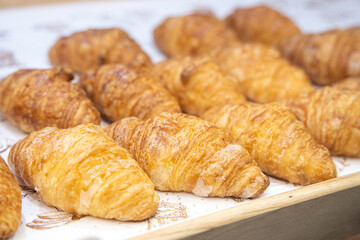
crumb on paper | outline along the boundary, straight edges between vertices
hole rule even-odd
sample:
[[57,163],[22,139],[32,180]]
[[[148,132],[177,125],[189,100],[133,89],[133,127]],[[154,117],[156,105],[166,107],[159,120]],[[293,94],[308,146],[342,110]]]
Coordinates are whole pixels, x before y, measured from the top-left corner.
[[38,230],[42,230],[51,229],[57,227],[63,226],[70,223],[78,220],[82,218],[83,216],[76,215],[60,211],[51,211],[53,212],[49,212],[38,215],[32,222],[26,224],[27,227]]
[[161,201],[158,209],[154,216],[148,220],[147,219],[148,226],[148,230],[168,224],[187,218],[187,210],[185,206],[180,203],[173,203],[169,202]]

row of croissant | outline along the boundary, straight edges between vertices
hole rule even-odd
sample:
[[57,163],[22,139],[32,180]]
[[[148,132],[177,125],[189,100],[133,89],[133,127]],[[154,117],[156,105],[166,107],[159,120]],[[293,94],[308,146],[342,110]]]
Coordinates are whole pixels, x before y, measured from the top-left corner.
[[[141,220],[152,216],[157,209],[159,198],[154,190],[191,192],[199,196],[206,196],[254,198],[261,195],[269,185],[269,180],[263,173],[297,184],[306,185],[334,178],[337,174],[331,155],[360,157],[359,117],[360,113],[359,80],[353,79],[315,90],[308,77],[316,83],[327,84],[348,77],[360,76],[360,50],[355,46],[359,38],[352,31],[335,31],[314,35],[302,35],[291,20],[266,6],[251,9],[238,9],[223,22],[208,14],[195,14],[167,19],[154,30],[155,44],[170,58],[155,65],[130,36],[120,29],[87,30],[59,39],[50,50],[49,55],[52,65],[61,68],[20,70],[0,81],[0,111],[14,126],[31,134],[14,145],[9,153],[8,162],[13,171],[29,187],[36,190],[47,205],[72,213],[125,220]],[[20,220],[21,190],[4,162],[0,160],[0,195],[5,194],[7,200],[0,207],[0,222],[6,222],[0,229],[0,237],[10,236],[16,229]],[[113,124],[100,128],[100,114]],[[74,72],[80,75],[79,83],[71,83]],[[281,57],[281,53],[293,61],[298,67]],[[280,52],[269,45],[279,46]]]

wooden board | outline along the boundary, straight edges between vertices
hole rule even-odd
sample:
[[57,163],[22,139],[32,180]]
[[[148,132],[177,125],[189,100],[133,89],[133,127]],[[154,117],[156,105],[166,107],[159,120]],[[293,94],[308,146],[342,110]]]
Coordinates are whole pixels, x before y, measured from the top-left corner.
[[259,200],[194,219],[158,230],[133,238],[131,240],[146,239],[176,239],[180,238],[193,239],[268,239],[339,239],[360,233],[360,173],[356,173],[344,177],[308,186],[292,191]]

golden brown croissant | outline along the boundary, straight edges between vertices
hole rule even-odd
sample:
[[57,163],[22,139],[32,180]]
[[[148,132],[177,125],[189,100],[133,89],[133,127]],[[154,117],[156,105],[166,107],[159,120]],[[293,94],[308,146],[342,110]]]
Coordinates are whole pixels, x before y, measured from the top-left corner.
[[154,116],[162,112],[181,112],[178,101],[145,70],[140,69],[136,70],[132,70],[120,64],[115,65],[105,65],[100,67],[94,71],[90,71],[86,74],[83,74],[80,79],[80,84],[86,91],[92,100],[105,117],[112,121],[116,121],[129,116],[135,116],[144,119]]
[[224,47],[232,44],[238,42],[237,38],[234,32],[227,27],[223,22],[217,19],[214,15],[195,13],[194,14],[178,17],[170,17],[163,21],[154,31],[154,35],[155,43],[164,54],[168,56],[193,55],[200,53],[204,53],[216,47]]
[[23,131],[30,132],[51,126],[62,128],[72,127],[80,124],[89,123],[100,124],[100,114],[92,103],[86,96],[85,92],[77,85],[67,82],[73,77],[68,72],[62,69],[34,70],[29,69],[27,70],[20,70],[10,75],[0,82],[0,95],[2,99],[0,102],[0,109],[4,116],[13,124]]
[[238,8],[230,15],[225,19],[225,23],[235,31],[240,40],[248,42],[258,42],[266,44],[272,45],[283,39],[291,36],[300,33],[299,28],[287,17],[275,10],[266,6],[261,5],[256,7],[250,8]]
[[360,78],[348,78],[331,84],[332,87],[344,90],[349,90],[360,91]]
[[228,133],[235,142],[245,147],[257,162],[262,171],[268,174],[288,181],[297,184],[306,185],[322,181],[333,178],[337,176],[336,169],[329,152],[325,147],[317,143],[312,137],[301,121],[297,120],[294,114],[290,110],[280,103],[259,104],[249,103],[238,105],[228,105],[221,107],[214,107],[205,113],[202,118],[213,123]]
[[333,155],[342,155],[352,157],[360,157],[360,121],[360,92],[342,90],[331,87],[323,87],[312,92],[300,94],[300,95],[286,102],[291,109],[310,131],[315,140],[327,147]]
[[67,129],[46,128],[31,134],[14,145],[9,154],[9,164],[17,176],[23,179],[27,186],[36,190],[41,198],[46,204],[68,212],[83,215],[90,215],[101,218],[125,220],[143,220],[153,215],[157,209],[159,198],[154,190],[154,185],[135,160],[131,158],[130,153],[112,141],[100,127],[90,124],[86,124]]
[[229,79],[237,82],[244,95],[249,99],[257,102],[264,103],[282,100],[296,95],[304,91],[311,91],[313,88],[305,73],[300,69],[292,65],[285,60],[279,57],[281,55],[274,48],[260,44],[252,44],[240,44],[233,46],[212,51],[211,54],[216,62]]
[[153,73],[170,92],[178,99],[182,109],[188,113],[199,116],[213,106],[221,106],[230,103],[242,103],[246,101],[239,88],[236,83],[228,79],[223,75],[218,66],[207,57],[177,57],[179,58],[169,59],[155,65]]
[[353,39],[354,37],[355,43],[356,41],[357,48],[360,48],[360,26],[356,26],[358,27],[354,27],[346,29],[345,30],[346,32],[350,34]]
[[134,117],[121,120],[105,128],[106,132],[119,144],[129,150],[132,155],[139,163],[155,184],[156,189],[163,191],[180,191],[191,192],[199,196],[216,196],[220,197],[231,196],[246,198],[253,198],[262,194],[269,185],[269,181],[246,150],[239,145],[234,145],[221,130],[213,125],[194,116],[180,113],[163,113],[144,122]]
[[114,28],[110,29],[92,29],[82,32],[78,32],[66,37],[60,38],[50,50],[49,55],[52,64],[56,66],[63,66],[68,67],[77,72],[85,72],[105,64],[114,63],[120,63],[126,65],[138,67],[139,66],[152,66],[152,61],[140,47],[127,33],[120,29]]
[[296,35],[279,42],[278,47],[284,57],[285,57],[295,64],[302,67],[310,77],[313,82],[324,85],[332,83],[348,77],[355,77],[360,76],[360,49],[356,40],[347,31],[337,30],[319,34]]
[[3,159],[0,156],[0,239],[7,238],[14,234],[18,227],[20,221],[21,215],[21,190],[16,180],[10,171]]

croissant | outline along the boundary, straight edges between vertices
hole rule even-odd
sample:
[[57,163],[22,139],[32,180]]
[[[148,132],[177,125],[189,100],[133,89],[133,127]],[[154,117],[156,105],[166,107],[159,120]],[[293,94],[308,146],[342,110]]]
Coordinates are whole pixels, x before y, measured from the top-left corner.
[[239,8],[237,9],[225,19],[225,23],[236,32],[240,40],[246,42],[257,42],[265,44],[272,45],[283,39],[291,36],[300,33],[299,28],[287,17],[275,10],[266,6],[261,5],[251,8]]
[[0,95],[2,99],[0,102],[0,109],[4,116],[14,125],[25,132],[31,132],[50,126],[65,128],[71,127],[85,123],[89,123],[100,124],[100,114],[92,103],[86,96],[85,92],[78,86],[67,82],[73,77],[70,73],[63,69],[50,69],[46,70],[36,69],[26,69],[20,70],[10,75],[0,82]]
[[239,105],[227,105],[220,107],[215,107],[206,112],[202,117],[204,120],[208,120],[228,133],[235,142],[245,147],[256,161],[263,172],[272,176],[283,179],[296,184],[306,185],[322,181],[333,178],[337,176],[336,169],[329,152],[325,147],[317,143],[312,137],[301,121],[297,120],[294,114],[282,104],[278,103],[260,104],[246,103]]
[[17,176],[21,178],[29,188],[35,189],[46,204],[70,213],[81,215],[90,215],[101,218],[125,220],[143,220],[153,215],[158,207],[159,198],[154,190],[154,185],[132,157],[129,152],[112,141],[100,127],[92,124],[86,124],[67,129],[47,128],[32,133],[27,137],[19,141],[11,148],[8,159],[11,167]]
[[360,91],[360,78],[348,78],[331,84],[332,87],[344,90],[349,90]]
[[155,184],[156,189],[163,191],[180,191],[191,192],[196,195],[208,197],[213,196],[221,197],[232,196],[247,198],[253,198],[262,194],[269,185],[269,181],[246,150],[239,145],[234,145],[221,130],[213,125],[194,116],[178,113],[163,113],[153,118],[143,121],[134,117],[121,120],[105,127],[105,131],[119,144],[129,150],[133,156]]
[[249,99],[256,102],[264,103],[283,100],[290,97],[295,96],[301,92],[311,91],[313,88],[310,81],[302,70],[292,65],[284,59],[280,58],[280,54],[274,48],[260,44],[239,44],[220,49],[215,49],[210,53],[227,77],[237,83],[245,96]]
[[355,26],[357,27],[353,27],[351,28],[345,29],[346,32],[350,34],[353,39],[355,40],[357,47],[358,49],[360,46],[360,26]]
[[154,31],[154,36],[155,42],[158,47],[166,56],[193,55],[206,52],[216,47],[224,47],[238,42],[237,38],[234,32],[227,27],[224,23],[211,14],[205,14],[196,13],[180,17],[170,17],[163,21]]
[[85,72],[96,68],[104,64],[117,63],[136,67],[141,66],[152,67],[152,61],[136,42],[125,32],[123,30],[115,28],[109,29],[90,29],[83,32],[78,32],[66,37],[60,38],[52,47],[49,52],[49,55],[51,63],[56,66],[64,66],[78,72]]
[[182,109],[187,113],[199,116],[213,106],[221,106],[230,103],[242,103],[246,101],[236,83],[226,78],[222,73],[217,65],[207,57],[177,57],[179,58],[169,59],[155,65],[153,73],[168,90],[178,99]]
[[162,112],[179,112],[181,111],[177,100],[163,87],[156,81],[146,69],[137,71],[128,68],[120,64],[114,65],[104,65],[93,71],[90,71],[86,74],[82,74],[80,81],[81,86],[85,89],[88,95],[105,117],[112,121],[116,121],[129,116],[135,116],[144,119],[154,116]]
[[359,132],[360,126],[360,92],[342,90],[331,87],[324,87],[308,93],[303,93],[296,97],[287,100],[286,103],[296,115],[305,125],[310,131],[315,140],[327,147],[333,155],[340,155],[352,157],[360,157],[360,136]]
[[360,49],[356,40],[352,35],[345,31],[339,30],[318,34],[296,35],[280,41],[277,47],[281,51],[282,55],[295,64],[302,67],[310,77],[313,82],[323,85],[332,83],[348,77],[355,77],[360,76]]
[[4,160],[0,156],[0,239],[7,238],[14,234],[18,227],[20,221],[21,215],[21,190],[16,180],[11,173]]

